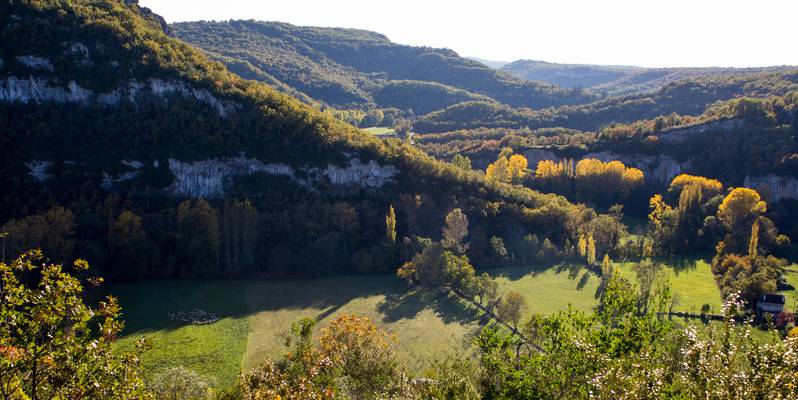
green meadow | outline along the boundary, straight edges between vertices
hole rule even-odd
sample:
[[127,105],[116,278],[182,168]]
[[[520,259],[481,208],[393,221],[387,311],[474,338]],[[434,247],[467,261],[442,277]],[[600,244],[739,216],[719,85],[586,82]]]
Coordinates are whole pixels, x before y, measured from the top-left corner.
[[[154,374],[169,367],[183,365],[217,381],[218,387],[232,384],[239,373],[268,358],[277,358],[286,351],[285,342],[292,324],[302,318],[315,318],[319,329],[341,314],[364,315],[395,336],[398,356],[411,368],[419,371],[448,354],[470,352],[472,339],[488,321],[464,304],[439,293],[410,290],[395,276],[357,276],[311,279],[252,281],[166,281],[111,285],[109,291],[120,298],[126,324],[124,335],[118,343],[121,348],[130,348],[139,337],[147,337],[154,347],[145,353],[143,360],[148,374]],[[535,313],[548,314],[567,309],[569,304],[577,310],[589,311],[597,302],[595,295],[599,279],[580,265],[565,264],[521,266],[489,270],[498,280],[503,290],[512,289],[523,294],[529,303],[528,315]],[[715,311],[720,309],[720,296],[707,263],[701,260],[686,260],[664,269],[677,299],[676,310],[698,310],[707,302]],[[191,309],[200,309],[217,315],[221,320],[210,325],[193,325],[168,319],[170,313]],[[619,267],[625,276],[634,280],[633,263],[620,263]]]

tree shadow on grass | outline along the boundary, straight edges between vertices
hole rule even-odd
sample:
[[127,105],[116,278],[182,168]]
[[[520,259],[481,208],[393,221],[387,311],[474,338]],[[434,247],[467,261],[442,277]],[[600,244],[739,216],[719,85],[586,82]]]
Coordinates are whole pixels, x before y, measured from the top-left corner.
[[481,321],[479,310],[471,308],[454,296],[450,296],[436,290],[415,288],[402,293],[393,293],[386,296],[377,306],[378,311],[384,315],[383,322],[388,323],[404,319],[412,319],[425,309],[431,309],[444,323],[456,323],[467,324]]
[[353,300],[376,295],[399,293],[404,291],[400,281],[391,276],[347,276],[340,277],[313,279],[295,279],[256,281],[155,281],[138,283],[109,285],[105,292],[119,298],[126,326],[124,334],[153,331],[171,331],[190,324],[170,319],[168,314],[194,309],[212,313],[222,319],[233,318],[244,318],[255,313],[266,311],[315,309],[323,310],[316,318],[321,319],[332,314]]
[[494,276],[502,276],[512,281],[516,281],[530,275],[534,277],[553,269],[556,274],[567,273],[570,280],[576,280],[580,272],[585,271],[586,267],[582,264],[578,262],[557,262],[555,263],[532,264],[527,266],[521,266],[502,268],[488,272]]
[[582,276],[577,283],[576,290],[581,290],[586,286],[589,281],[591,276],[593,275],[591,271],[587,270],[586,269]]
[[699,261],[703,261],[708,264],[711,264],[711,255],[703,254],[686,255],[684,256],[662,257],[653,258],[653,261],[671,269],[676,276],[683,272],[686,273],[695,271],[698,267]]
[[330,316],[343,307],[344,304],[337,304],[328,308],[324,311],[318,314],[315,318],[316,321],[319,322]]

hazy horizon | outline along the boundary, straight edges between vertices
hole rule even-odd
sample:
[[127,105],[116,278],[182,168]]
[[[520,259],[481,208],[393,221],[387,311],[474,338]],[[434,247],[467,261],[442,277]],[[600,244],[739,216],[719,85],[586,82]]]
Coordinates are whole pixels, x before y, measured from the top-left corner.
[[762,0],[754,4],[748,1],[694,1],[682,0],[641,2],[633,0],[615,0],[602,2],[575,0],[545,1],[528,4],[519,4],[506,0],[498,0],[491,3],[407,0],[398,6],[377,4],[361,0],[343,0],[336,2],[318,2],[302,0],[272,4],[245,0],[214,1],[210,0],[140,0],[140,4],[163,16],[169,23],[186,21],[245,19],[287,22],[295,25],[365,29],[385,34],[394,42],[409,45],[449,48],[464,56],[507,62],[524,59],[570,64],[590,64],[653,67],[752,67],[798,65],[798,53],[790,51],[784,44],[793,33],[791,18],[798,12],[798,2],[783,0]]

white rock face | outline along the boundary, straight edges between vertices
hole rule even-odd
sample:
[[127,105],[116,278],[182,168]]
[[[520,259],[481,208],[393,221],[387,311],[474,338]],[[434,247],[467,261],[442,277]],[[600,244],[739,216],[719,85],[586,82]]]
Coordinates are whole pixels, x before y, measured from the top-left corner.
[[528,168],[535,170],[539,162],[547,160],[552,161],[559,161],[560,158],[554,153],[551,151],[543,149],[532,149],[524,151],[523,155],[527,158],[528,162]]
[[265,164],[255,159],[250,159],[242,156],[234,159],[212,160],[205,160],[193,162],[183,162],[173,159],[168,159],[169,167],[175,178],[171,190],[174,194],[196,198],[218,198],[224,196],[224,184],[232,177],[252,174],[258,172],[264,172],[276,175],[294,176],[293,168],[283,164]]
[[329,164],[323,174],[328,178],[331,184],[336,185],[357,185],[363,187],[377,188],[392,181],[394,177],[399,173],[398,169],[391,165],[381,166],[375,161],[371,160],[366,164],[362,164],[359,158],[350,159],[349,167],[343,168]]
[[169,167],[175,178],[171,190],[175,195],[199,198],[218,198],[224,196],[224,186],[230,179],[236,176],[244,176],[259,172],[263,172],[274,175],[286,176],[292,179],[299,185],[311,188],[323,181],[335,186],[354,186],[364,188],[378,188],[393,181],[399,170],[392,165],[382,166],[373,160],[363,164],[359,158],[351,159],[348,167],[341,167],[330,165],[323,169],[313,168],[301,168],[307,175],[308,179],[301,179],[296,176],[294,168],[285,164],[266,164],[258,160],[241,156],[237,158],[204,160],[192,162],[183,162],[173,159],[169,159]]
[[22,103],[26,104],[31,103],[57,102],[62,103],[87,103],[93,100],[102,105],[111,106],[118,105],[123,97],[127,97],[130,101],[135,103],[140,95],[147,92],[159,97],[164,97],[168,95],[177,95],[187,97],[192,97],[216,109],[220,116],[225,116],[236,107],[234,103],[219,100],[207,90],[192,88],[182,82],[169,82],[158,79],[151,79],[146,83],[131,81],[124,86],[108,92],[96,94],[72,81],[66,87],[50,86],[47,79],[39,77],[18,78],[13,76],[0,80],[0,101]]
[[737,129],[743,126],[745,122],[739,119],[730,119],[726,120],[717,121],[681,128],[677,128],[662,132],[657,135],[660,141],[667,143],[680,143],[686,141],[692,136],[712,130],[720,130],[725,131]]
[[209,92],[203,89],[197,89],[188,87],[184,82],[166,82],[159,79],[150,79],[149,84],[152,93],[159,96],[162,96],[166,94],[176,93],[186,97],[193,97],[199,101],[207,104],[215,108],[222,117],[226,116],[228,112],[227,106],[225,105]]
[[81,66],[90,66],[94,64],[91,60],[89,51],[88,47],[84,44],[79,42],[64,42],[63,44],[66,49],[65,53],[71,56],[75,62],[77,64]]
[[784,199],[798,199],[798,180],[792,177],[779,176],[775,175],[767,175],[765,176],[746,176],[744,180],[744,186],[757,190],[768,202],[777,202]]
[[87,103],[92,96],[92,92],[79,86],[73,81],[68,84],[66,88],[48,86],[45,79],[31,77],[26,79],[19,79],[15,77],[10,77],[6,79],[0,79],[0,101],[24,103],[25,104],[32,103],[53,102],[66,103],[64,102],[79,103]]
[[661,155],[652,156],[636,154],[628,155],[620,155],[610,152],[587,153],[583,158],[594,158],[606,162],[617,160],[628,166],[640,169],[644,174],[645,179],[651,181],[656,181],[660,183],[669,183],[676,176],[690,169],[690,162],[681,163],[667,155]]
[[103,179],[101,183],[101,187],[106,190],[110,190],[113,186],[116,183],[128,181],[135,179],[139,177],[141,173],[140,171],[131,171],[112,176],[104,172],[103,175]]
[[51,62],[47,58],[31,55],[26,56],[19,56],[14,58],[31,69],[38,70],[42,70],[50,72],[54,72],[54,68]]
[[142,168],[144,164],[143,162],[135,160],[122,160],[121,163],[129,167],[137,170]]
[[29,175],[39,182],[43,182],[50,178],[50,176],[46,171],[52,166],[52,162],[48,161],[37,160],[33,160],[25,163],[29,170]]

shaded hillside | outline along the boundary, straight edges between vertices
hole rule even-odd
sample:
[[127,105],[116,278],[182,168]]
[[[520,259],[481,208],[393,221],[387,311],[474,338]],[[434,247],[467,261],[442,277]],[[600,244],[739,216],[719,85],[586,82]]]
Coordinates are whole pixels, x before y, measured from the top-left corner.
[[597,130],[603,126],[615,123],[626,123],[673,113],[684,115],[700,115],[711,103],[743,96],[759,97],[780,96],[798,88],[798,69],[781,72],[765,72],[747,75],[727,75],[683,80],[669,84],[654,93],[606,98],[592,103],[541,110],[533,110],[479,102],[465,102],[421,117],[414,125],[415,130],[421,133],[450,131],[460,129],[472,129],[481,127],[500,128],[518,128],[563,127],[584,130]]
[[550,83],[567,88],[583,88],[599,94],[612,96],[644,93],[658,90],[671,83],[678,81],[693,78],[714,77],[725,75],[748,75],[763,72],[773,72],[788,71],[791,67],[744,68],[722,68],[718,67],[700,68],[647,68],[631,66],[618,66],[583,64],[563,64],[532,60],[519,60],[502,66],[502,70],[524,79],[541,81]]
[[[386,84],[390,84],[391,93],[406,99],[417,99],[407,106],[419,114],[437,109],[441,103],[449,105],[462,101],[462,91],[472,92],[465,96],[483,95],[509,105],[537,108],[587,102],[597,98],[577,90],[563,89],[552,85],[526,81],[488,67],[476,61],[461,57],[451,50],[408,46],[393,43],[383,35],[372,32],[350,29],[303,27],[277,22],[232,21],[228,22],[190,22],[173,24],[172,27],[178,37],[201,48],[229,65],[235,60],[248,63],[264,76],[273,78],[315,99],[337,107],[351,107],[373,102],[382,107],[392,106],[380,93]],[[419,81],[449,86],[440,90],[433,103],[425,102],[429,87],[418,85]],[[450,92],[449,96],[441,97],[442,92]]]
[[[563,198],[504,184],[488,183],[478,174],[442,163],[399,141],[381,141],[261,83],[241,79],[191,46],[166,35],[157,19],[145,18],[138,6],[126,1],[30,1],[0,4],[0,150],[5,156],[0,167],[3,192],[0,196],[0,219],[9,235],[9,252],[40,245],[58,260],[81,255],[113,278],[200,277],[253,275],[317,275],[347,272],[382,272],[392,270],[400,260],[404,241],[387,254],[384,245],[385,215],[390,205],[397,207],[399,237],[438,236],[443,217],[452,207],[461,207],[488,235],[509,227],[542,235],[560,244],[573,239],[573,220],[591,219],[592,211],[569,203]],[[45,239],[50,235],[67,238],[57,246]],[[211,203],[182,201],[188,198],[207,198]],[[491,215],[481,212],[490,203]]]

